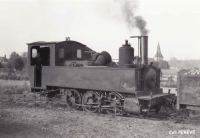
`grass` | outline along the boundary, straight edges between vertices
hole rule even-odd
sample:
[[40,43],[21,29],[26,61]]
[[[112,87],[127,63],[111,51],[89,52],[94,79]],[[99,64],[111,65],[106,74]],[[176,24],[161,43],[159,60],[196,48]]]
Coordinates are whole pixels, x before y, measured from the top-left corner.
[[18,70],[12,70],[8,68],[0,68],[0,79],[7,80],[28,80],[28,75],[26,70],[20,70],[22,71]]
[[27,96],[31,95],[30,90],[30,83],[27,81],[5,80],[0,80],[0,101],[3,102],[11,102],[24,101],[24,100]]
[[28,80],[28,76],[27,73],[23,74],[19,74],[13,75],[15,74],[9,75],[6,73],[0,73],[0,79],[7,80]]

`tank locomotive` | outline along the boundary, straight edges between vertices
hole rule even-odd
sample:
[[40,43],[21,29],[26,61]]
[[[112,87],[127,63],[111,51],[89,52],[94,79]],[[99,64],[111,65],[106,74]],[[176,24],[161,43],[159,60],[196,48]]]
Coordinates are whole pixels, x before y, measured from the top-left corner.
[[126,41],[119,49],[119,62],[114,62],[108,52],[104,51],[100,53],[96,52],[87,46],[75,41],[68,40],[61,42],[34,42],[28,44],[28,71],[31,87],[31,91],[35,93],[46,93],[48,97],[59,95],[65,96],[67,106],[74,109],[82,108],[89,112],[105,111],[109,114],[127,114],[125,113],[144,115],[153,110],[158,113],[162,105],[166,103],[172,104],[175,98],[175,94],[163,93],[163,91],[160,87],[160,69],[159,69],[148,63],[148,36],[135,36],[138,40],[138,56],[134,56],[134,48]]

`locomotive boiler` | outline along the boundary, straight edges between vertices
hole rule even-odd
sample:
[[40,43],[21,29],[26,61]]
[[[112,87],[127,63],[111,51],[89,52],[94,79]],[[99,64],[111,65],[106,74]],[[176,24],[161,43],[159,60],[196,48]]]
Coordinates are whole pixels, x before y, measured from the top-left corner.
[[159,112],[161,105],[167,102],[172,103],[175,98],[175,94],[163,93],[163,91],[160,87],[160,69],[154,67],[152,63],[148,64],[148,36],[137,36],[132,38],[138,38],[138,55],[135,57],[134,49],[126,40],[124,45],[119,48],[119,62],[113,62],[112,58],[108,52],[104,51],[100,53],[96,52],[87,46],[75,41],[68,40],[61,42],[34,42],[28,44],[28,73],[32,92],[43,93],[45,92],[49,97],[57,95],[61,95],[65,97],[67,106],[70,108],[77,109],[82,108],[89,112],[105,111],[109,114],[122,114],[131,113],[145,115],[151,110],[153,110],[157,113]]

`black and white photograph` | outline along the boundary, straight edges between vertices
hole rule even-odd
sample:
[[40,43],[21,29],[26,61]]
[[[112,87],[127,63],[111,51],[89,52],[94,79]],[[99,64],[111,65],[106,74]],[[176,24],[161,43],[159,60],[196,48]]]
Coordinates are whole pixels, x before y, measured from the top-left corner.
[[195,138],[200,137],[200,11],[200,1],[196,0],[0,0],[0,138],[175,138],[182,138],[186,137]]

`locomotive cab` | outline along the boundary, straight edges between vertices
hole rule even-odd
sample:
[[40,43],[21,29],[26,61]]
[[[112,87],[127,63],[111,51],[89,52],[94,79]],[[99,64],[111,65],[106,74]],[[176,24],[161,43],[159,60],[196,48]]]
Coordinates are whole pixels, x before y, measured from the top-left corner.
[[67,40],[66,41],[58,42],[44,42],[42,41],[30,43],[28,45],[28,64],[27,69],[28,67],[28,73],[31,85],[33,91],[39,91],[46,88],[46,78],[45,76],[55,72],[46,72],[47,69],[54,68],[57,66],[67,66],[65,67],[74,66],[87,66],[88,62],[91,58],[91,53],[94,52],[93,50],[87,47],[87,46],[75,41],[71,41]]

